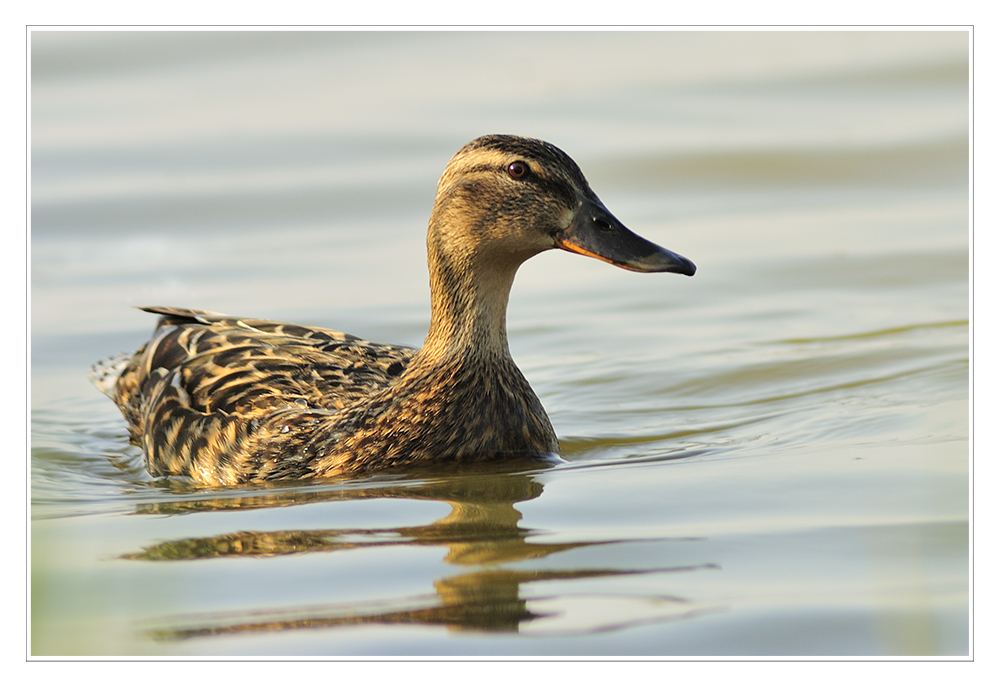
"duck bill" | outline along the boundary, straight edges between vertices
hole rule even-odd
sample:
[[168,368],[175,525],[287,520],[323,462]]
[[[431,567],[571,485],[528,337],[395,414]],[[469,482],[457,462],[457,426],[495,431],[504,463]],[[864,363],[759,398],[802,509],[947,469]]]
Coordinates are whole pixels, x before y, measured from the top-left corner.
[[688,259],[653,243],[631,232],[598,201],[584,199],[575,214],[572,223],[556,236],[556,247],[564,250],[599,259],[625,269],[638,272],[670,272],[691,276],[695,274],[696,266]]

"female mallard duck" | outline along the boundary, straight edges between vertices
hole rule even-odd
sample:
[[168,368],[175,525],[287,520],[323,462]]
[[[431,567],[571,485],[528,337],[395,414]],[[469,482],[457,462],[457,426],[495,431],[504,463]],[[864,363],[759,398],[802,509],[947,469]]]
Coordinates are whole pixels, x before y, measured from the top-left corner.
[[144,310],[162,315],[153,337],[120,369],[99,382],[116,401],[128,423],[132,441],[142,446],[151,475],[185,475],[202,484],[221,485],[267,480],[321,478],[362,473],[399,466],[517,455],[556,454],[559,443],[541,404],[509,354],[505,325],[508,296],[518,266],[534,255],[553,247],[597,258],[631,271],[695,274],[693,263],[630,232],[604,207],[573,160],[561,150],[543,141],[497,134],[471,141],[452,158],[439,182],[427,237],[432,307],[430,330],[421,349],[370,343],[344,333],[261,320],[239,319],[195,310],[153,307]]

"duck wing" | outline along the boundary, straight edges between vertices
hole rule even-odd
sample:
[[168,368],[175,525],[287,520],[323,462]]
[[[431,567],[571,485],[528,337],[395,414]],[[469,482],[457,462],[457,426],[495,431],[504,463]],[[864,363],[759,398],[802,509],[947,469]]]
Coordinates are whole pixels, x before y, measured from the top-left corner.
[[117,384],[119,399],[127,386],[141,387],[143,378],[154,370],[181,371],[181,385],[190,398],[191,407],[206,412],[246,413],[258,409],[294,404],[304,407],[338,410],[385,387],[404,370],[415,350],[407,347],[372,343],[343,332],[258,319],[237,318],[208,312],[175,308],[145,307],[145,311],[162,315],[151,341],[138,352],[122,373]]
[[264,320],[232,317],[203,311],[160,307],[144,307],[145,311],[162,315],[151,340],[136,352],[123,368],[119,360],[100,377],[99,388],[113,387],[115,399],[128,423],[132,440],[145,448],[149,460],[155,453],[164,463],[174,464],[178,452],[191,455],[184,461],[193,460],[199,441],[221,448],[227,443],[219,439],[228,432],[240,437],[275,416],[310,418],[332,414],[387,387],[406,367],[416,350],[408,347],[372,343],[342,332]]

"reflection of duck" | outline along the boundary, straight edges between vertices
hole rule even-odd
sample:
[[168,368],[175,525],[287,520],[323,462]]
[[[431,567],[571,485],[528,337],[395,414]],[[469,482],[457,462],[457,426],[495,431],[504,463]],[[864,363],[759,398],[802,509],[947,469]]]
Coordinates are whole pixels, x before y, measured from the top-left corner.
[[[307,485],[286,488],[263,485],[251,492],[227,490],[212,497],[145,504],[140,512],[170,514],[277,507],[294,504],[375,499],[407,499],[448,503],[451,513],[429,524],[391,527],[248,531],[159,542],[121,557],[127,560],[165,563],[226,558],[232,560],[353,552],[392,547],[400,560],[415,548],[447,549],[443,560],[462,572],[433,580],[433,593],[391,595],[369,602],[337,603],[341,567],[330,566],[330,590],[317,589],[314,603],[219,613],[197,613],[156,620],[153,637],[169,640],[225,635],[361,625],[412,625],[478,632],[535,632],[542,617],[562,614],[579,603],[579,588],[561,585],[565,581],[661,574],[677,575],[717,570],[716,564],[622,565],[620,556],[609,550],[602,554],[585,552],[622,543],[667,545],[668,539],[605,540],[588,537],[571,541],[550,541],[545,532],[523,526],[517,504],[539,498],[544,487],[531,474],[469,470],[466,474],[448,475],[402,484],[386,484],[345,489]],[[672,595],[650,594],[648,589],[620,596],[604,589],[595,596],[621,608],[614,616],[628,624],[679,619],[711,610],[702,603]],[[560,565],[552,561],[536,566],[532,563],[569,550],[579,554]],[[674,540],[683,548],[671,557],[682,556],[689,538]],[[577,633],[576,619],[561,623]],[[608,618],[600,615],[603,630]]]
[[440,502],[450,506],[451,513],[430,524],[387,528],[353,528],[262,531],[243,531],[211,536],[164,541],[145,548],[141,553],[127,554],[125,559],[167,561],[236,557],[268,557],[386,547],[447,547],[446,562],[458,565],[489,565],[540,558],[573,548],[612,544],[617,540],[589,540],[581,542],[548,542],[528,541],[532,531],[518,526],[523,515],[514,504],[538,498],[543,487],[531,474],[487,471],[473,468],[463,473],[426,478],[415,484],[388,484],[341,490],[261,489],[255,493],[241,495],[227,491],[215,497],[144,504],[139,511],[143,513],[164,514],[282,507],[295,504],[376,499],[401,499]]
[[694,274],[694,264],[631,233],[601,204],[577,166],[562,150],[541,141],[510,136],[484,136],[464,146],[451,161],[440,180],[427,238],[432,300],[432,323],[422,349],[374,344],[334,331],[171,308],[146,308],[163,316],[151,341],[135,354],[118,377],[97,383],[113,395],[127,420],[132,439],[144,448],[148,470],[155,475],[186,475],[204,484],[231,484],[257,480],[327,477],[423,463],[556,453],[559,446],[544,409],[509,354],[505,326],[508,295],[517,267],[536,253],[555,248],[592,256],[633,271]]

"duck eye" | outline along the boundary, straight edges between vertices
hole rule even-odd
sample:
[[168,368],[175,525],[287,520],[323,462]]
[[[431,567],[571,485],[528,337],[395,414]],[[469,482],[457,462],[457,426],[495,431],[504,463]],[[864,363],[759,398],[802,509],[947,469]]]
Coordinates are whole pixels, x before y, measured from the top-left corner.
[[520,161],[514,161],[507,167],[507,171],[510,177],[516,180],[524,178],[528,173],[530,169],[526,162]]

